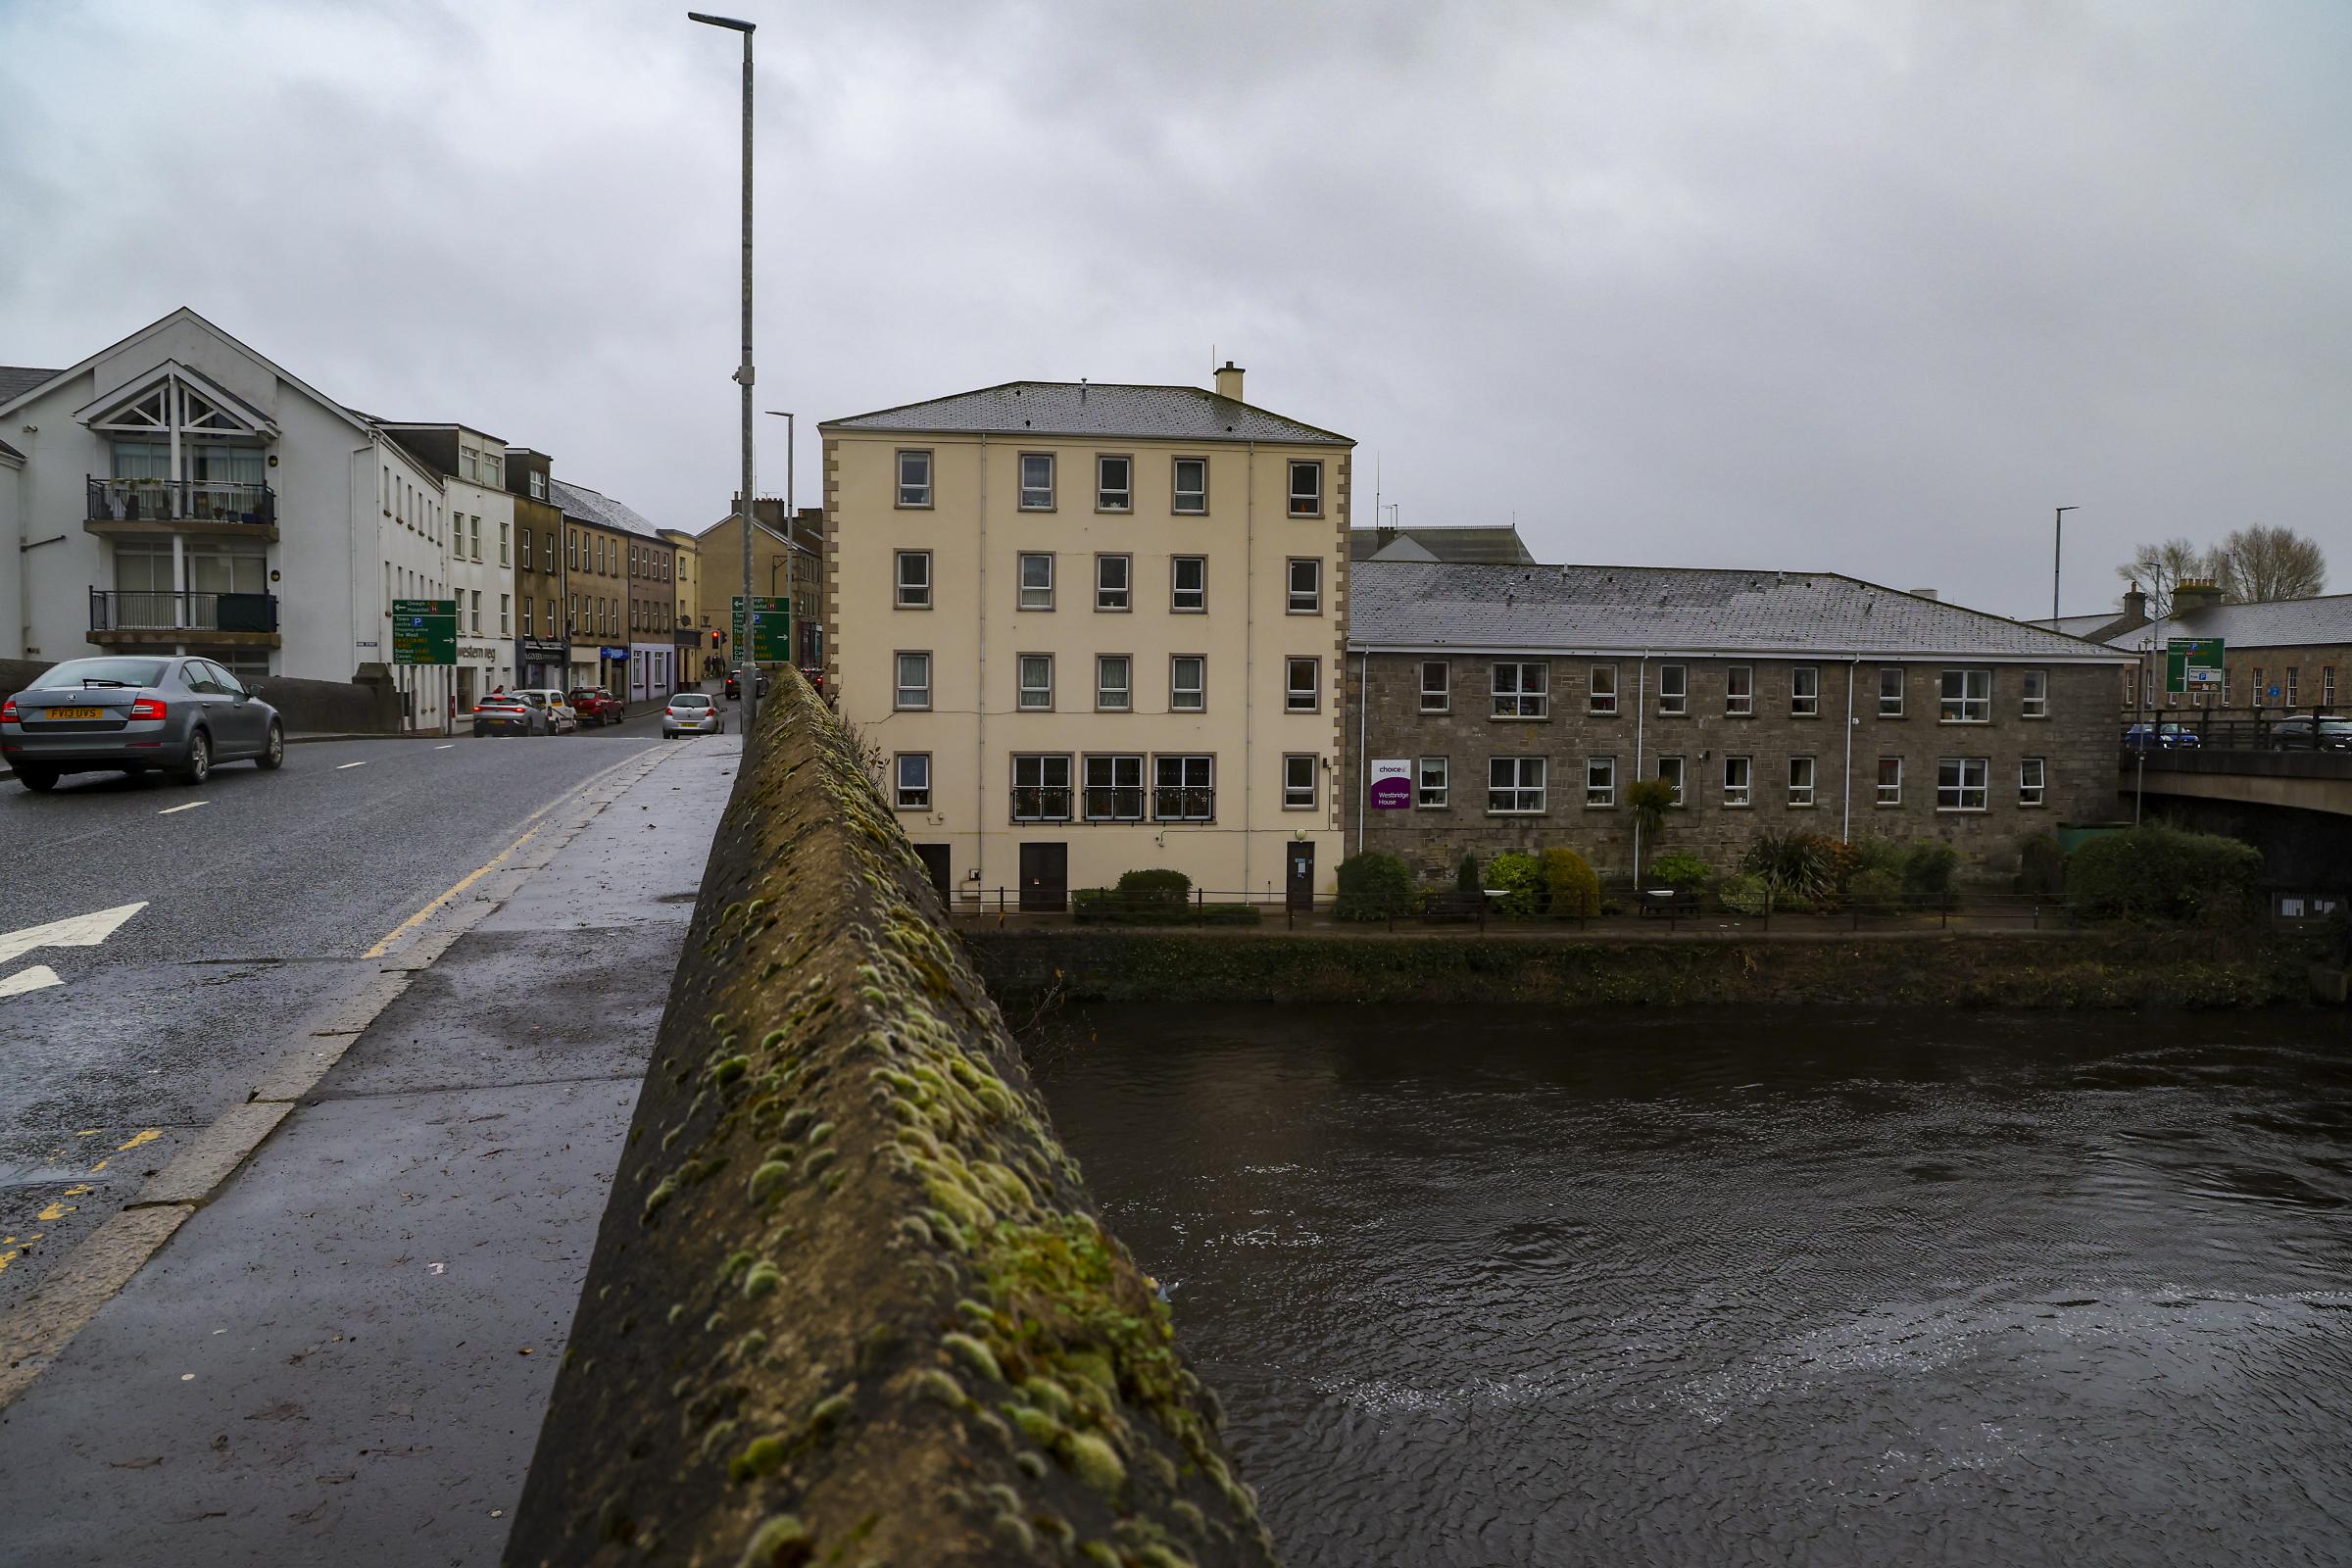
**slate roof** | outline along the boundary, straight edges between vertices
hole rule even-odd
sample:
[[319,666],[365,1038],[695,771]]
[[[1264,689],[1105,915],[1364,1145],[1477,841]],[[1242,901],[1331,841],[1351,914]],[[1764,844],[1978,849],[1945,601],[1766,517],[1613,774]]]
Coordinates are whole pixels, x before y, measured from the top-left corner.
[[2134,652],[2148,636],[2159,649],[2171,638],[2222,638],[2228,649],[2317,646],[2352,644],[2352,594],[2301,599],[2213,606],[2191,611],[2148,626],[2129,630],[2106,640],[2108,647]]
[[1533,564],[1534,559],[1513,526],[1463,526],[1382,528],[1359,526],[1350,528],[1349,547],[1350,561],[1409,561],[1476,563],[1512,564]]
[[2007,659],[2117,662],[2122,657],[2103,647],[1990,614],[1829,573],[1581,565],[1539,566],[1364,562],[1349,567],[1349,645],[1353,648],[1491,649],[1497,651],[1789,655]]
[[0,366],[0,404],[4,404],[61,373],[56,369],[22,367]]
[[1016,381],[1001,385],[826,421],[819,427],[826,430],[1163,438],[1206,443],[1258,442],[1352,447],[1348,438],[1192,386]]
[[2070,636],[2087,637],[2121,618],[2123,612],[2119,609],[2100,613],[2062,616],[2054,620],[2047,617],[2038,617],[2027,623],[2039,627],[2057,631]]
[[600,493],[554,478],[551,482],[551,496],[562,511],[580,519],[603,524],[624,532],[659,540],[659,531],[655,524],[626,505]]

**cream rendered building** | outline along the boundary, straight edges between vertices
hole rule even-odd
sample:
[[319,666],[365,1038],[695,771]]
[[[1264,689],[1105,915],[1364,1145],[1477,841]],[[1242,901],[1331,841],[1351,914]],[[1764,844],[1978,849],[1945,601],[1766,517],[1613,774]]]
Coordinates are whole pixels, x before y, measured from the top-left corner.
[[828,569],[826,673],[841,711],[883,758],[885,791],[941,887],[965,907],[1006,895],[1033,908],[1060,907],[1067,890],[1110,885],[1127,869],[1173,867],[1208,892],[1270,899],[1330,893],[1342,849],[1340,706],[1352,441],[1242,402],[1243,371],[1227,365],[1213,393],[1186,386],[1017,382],[824,423]]

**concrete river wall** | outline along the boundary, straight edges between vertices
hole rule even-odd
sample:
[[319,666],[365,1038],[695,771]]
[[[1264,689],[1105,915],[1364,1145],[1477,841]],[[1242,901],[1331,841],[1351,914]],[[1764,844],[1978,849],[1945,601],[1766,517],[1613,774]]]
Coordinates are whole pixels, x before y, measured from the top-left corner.
[[943,926],[933,889],[867,774],[855,741],[798,677],[786,672],[762,713],[717,837],[508,1552],[509,1563],[1214,1565],[1271,1563],[1272,1545],[1222,1446],[1216,1399],[1182,1363],[1159,1293],[1102,1225],[1074,1163],[1056,1140],[996,1006]]

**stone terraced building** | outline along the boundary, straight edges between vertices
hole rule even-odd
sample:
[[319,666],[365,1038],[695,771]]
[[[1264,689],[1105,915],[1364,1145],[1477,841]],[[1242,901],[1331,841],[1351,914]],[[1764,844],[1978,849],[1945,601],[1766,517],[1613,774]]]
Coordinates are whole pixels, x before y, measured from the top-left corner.
[[1641,864],[1667,851],[1690,851],[1726,866],[1762,832],[1803,830],[1839,838],[1944,839],[1979,866],[2007,864],[2021,837],[2064,822],[2112,821],[2118,815],[2116,692],[2130,657],[2094,643],[1829,572],[1363,562],[1352,564],[1347,688],[1348,854],[1369,848],[1402,855],[1425,879],[1448,876],[1462,855],[1573,847],[1604,876],[1633,874],[1638,860],[1625,791],[1637,778],[1665,778],[1680,798],[1656,843],[1640,846]]

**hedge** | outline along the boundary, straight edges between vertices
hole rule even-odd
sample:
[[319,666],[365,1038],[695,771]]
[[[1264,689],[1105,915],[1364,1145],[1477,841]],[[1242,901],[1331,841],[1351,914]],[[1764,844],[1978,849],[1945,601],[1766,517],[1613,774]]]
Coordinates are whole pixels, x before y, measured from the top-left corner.
[[1120,889],[1076,889],[1071,896],[1073,920],[1079,924],[1149,926],[1191,925],[1255,925],[1262,917],[1255,905],[1168,903],[1152,897],[1135,901]]
[[2239,919],[2253,912],[2263,862],[2260,852],[2239,840],[2150,825],[2096,837],[2078,847],[2065,862],[2065,879],[2071,904],[2087,918],[2124,917],[2144,920]]

